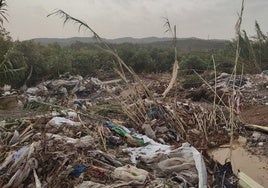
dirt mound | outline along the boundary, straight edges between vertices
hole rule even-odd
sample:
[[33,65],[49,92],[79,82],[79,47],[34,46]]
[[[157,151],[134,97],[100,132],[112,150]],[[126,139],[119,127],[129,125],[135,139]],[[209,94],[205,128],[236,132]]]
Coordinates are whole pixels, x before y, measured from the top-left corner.
[[263,126],[267,126],[268,128],[268,105],[247,105],[242,108],[242,111],[240,115],[241,116],[241,120],[245,123],[259,125]]

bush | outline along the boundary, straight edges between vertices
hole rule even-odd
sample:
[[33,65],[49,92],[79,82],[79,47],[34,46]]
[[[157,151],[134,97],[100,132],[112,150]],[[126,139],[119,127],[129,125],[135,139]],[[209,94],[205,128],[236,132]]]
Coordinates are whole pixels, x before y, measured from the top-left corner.
[[207,63],[199,57],[198,56],[190,55],[189,57],[183,58],[179,66],[180,66],[180,69],[184,71],[182,72],[187,75],[189,74],[193,74],[193,70],[197,72],[198,73],[202,73],[207,69],[208,65],[208,63]]
[[186,89],[192,88],[196,88],[202,85],[203,83],[201,79],[200,79],[198,75],[194,74],[190,75],[185,75],[184,80],[182,83],[182,87]]

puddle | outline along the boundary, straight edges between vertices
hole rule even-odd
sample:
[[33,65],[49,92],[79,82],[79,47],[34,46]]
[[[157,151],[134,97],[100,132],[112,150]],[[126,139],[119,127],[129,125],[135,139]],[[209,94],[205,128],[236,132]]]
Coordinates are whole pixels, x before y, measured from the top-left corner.
[[[265,187],[268,187],[268,156],[261,156],[253,155],[247,151],[241,146],[237,144],[236,144],[234,149],[232,152],[232,156],[231,160],[233,168],[234,173],[238,173],[238,169],[243,172],[249,176],[261,185]],[[209,152],[211,156],[213,154],[213,158],[222,164],[224,164],[225,160],[229,156],[230,150],[229,148],[219,148]]]

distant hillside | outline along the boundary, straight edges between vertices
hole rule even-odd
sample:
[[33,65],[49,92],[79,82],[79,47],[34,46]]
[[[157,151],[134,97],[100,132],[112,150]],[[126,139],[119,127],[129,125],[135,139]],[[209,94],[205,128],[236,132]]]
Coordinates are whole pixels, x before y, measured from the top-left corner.
[[[177,49],[180,51],[187,52],[191,52],[195,51],[199,52],[210,51],[216,51],[224,49],[225,47],[229,42],[228,40],[215,40],[217,39],[211,40],[207,40],[196,38],[180,38],[182,39],[177,39]],[[151,45],[155,47],[172,47],[172,41],[170,40],[168,41],[154,42],[146,45]]]
[[[96,41],[94,38],[90,37],[74,37],[70,38],[39,38],[31,39],[37,43],[39,43],[45,45],[53,43],[57,43],[61,45],[69,45],[76,42],[91,43],[95,43]],[[104,39],[106,42],[114,44],[130,43],[137,44],[143,44],[156,42],[172,40],[169,38],[161,38],[153,37],[143,38],[139,38],[123,37],[125,38],[109,39]]]
[[[178,50],[185,51],[201,51],[220,50],[224,48],[228,42],[227,40],[207,40],[196,38],[181,38],[177,39],[177,46]],[[159,38],[155,37],[139,38],[123,37],[125,38],[109,39],[104,39],[107,43],[116,44],[121,44],[125,43],[136,44],[149,45],[155,47],[172,47],[172,39],[170,38]],[[53,43],[57,43],[63,46],[71,45],[72,44],[77,42],[90,43],[96,43],[95,39],[91,37],[74,37],[70,38],[39,38],[31,39],[35,42],[44,45],[52,44]]]

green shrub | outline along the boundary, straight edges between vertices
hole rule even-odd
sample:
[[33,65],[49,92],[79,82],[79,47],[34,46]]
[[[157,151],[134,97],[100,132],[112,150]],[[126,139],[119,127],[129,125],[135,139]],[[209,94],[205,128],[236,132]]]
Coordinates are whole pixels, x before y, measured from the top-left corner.
[[193,70],[197,72],[198,73],[202,73],[207,69],[208,65],[208,63],[203,60],[199,57],[194,55],[190,55],[187,57],[182,59],[182,60],[179,66],[180,66],[180,68],[183,72],[183,73],[187,75],[188,74],[192,74],[194,73]]
[[198,75],[194,74],[190,75],[185,75],[184,77],[184,81],[182,81],[182,84],[183,88],[187,89],[192,88],[196,88],[202,85],[203,83],[201,79],[200,79]]

